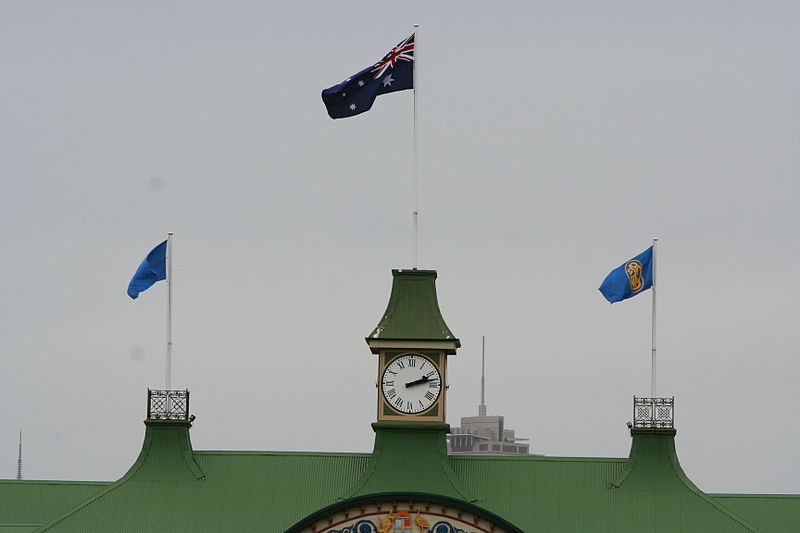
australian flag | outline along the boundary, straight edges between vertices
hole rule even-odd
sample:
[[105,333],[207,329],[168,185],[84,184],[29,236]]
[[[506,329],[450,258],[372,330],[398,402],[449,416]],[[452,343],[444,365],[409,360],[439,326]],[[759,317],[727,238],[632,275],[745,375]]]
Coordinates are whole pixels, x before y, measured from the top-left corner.
[[414,69],[414,33],[397,45],[377,63],[364,69],[336,85],[322,91],[322,99],[329,115],[332,119],[351,117],[369,110],[378,95],[409,89],[413,89]]

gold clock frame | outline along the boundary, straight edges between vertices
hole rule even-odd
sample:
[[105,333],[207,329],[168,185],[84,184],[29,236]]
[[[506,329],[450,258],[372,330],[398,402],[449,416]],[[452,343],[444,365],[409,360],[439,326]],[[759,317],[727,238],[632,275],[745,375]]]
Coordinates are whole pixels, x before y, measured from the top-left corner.
[[[379,366],[378,364],[377,399],[377,421],[384,421],[445,422],[446,373],[447,354],[443,351],[435,350],[407,349],[380,349],[378,356]],[[389,364],[397,358],[409,354],[419,355],[425,357],[431,361],[439,372],[441,381],[439,395],[435,402],[427,409],[419,413],[409,414],[398,411],[386,400],[381,389],[381,381],[384,373]]]

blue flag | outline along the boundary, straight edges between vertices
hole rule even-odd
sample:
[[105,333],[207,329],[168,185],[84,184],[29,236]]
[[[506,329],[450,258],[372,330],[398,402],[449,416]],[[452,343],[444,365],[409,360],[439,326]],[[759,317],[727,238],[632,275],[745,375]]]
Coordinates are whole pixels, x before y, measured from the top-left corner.
[[166,279],[166,263],[167,241],[165,240],[149,252],[136,271],[128,286],[127,293],[132,299],[136,299],[140,293],[146,290],[158,281]]
[[653,250],[652,246],[645,251],[611,271],[598,289],[610,303],[618,302],[632,297],[652,287],[653,282],[652,273],[652,258]]
[[414,66],[414,33],[397,45],[377,63],[364,69],[336,85],[322,91],[322,99],[329,115],[332,119],[351,117],[367,111],[371,108],[375,98],[379,95],[413,88]]

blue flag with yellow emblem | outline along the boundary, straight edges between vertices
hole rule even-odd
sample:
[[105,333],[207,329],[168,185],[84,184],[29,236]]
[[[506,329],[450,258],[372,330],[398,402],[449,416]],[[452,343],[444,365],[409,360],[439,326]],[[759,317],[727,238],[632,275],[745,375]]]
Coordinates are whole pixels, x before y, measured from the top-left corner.
[[612,304],[632,297],[652,287],[653,283],[653,246],[611,271],[598,288],[605,298]]

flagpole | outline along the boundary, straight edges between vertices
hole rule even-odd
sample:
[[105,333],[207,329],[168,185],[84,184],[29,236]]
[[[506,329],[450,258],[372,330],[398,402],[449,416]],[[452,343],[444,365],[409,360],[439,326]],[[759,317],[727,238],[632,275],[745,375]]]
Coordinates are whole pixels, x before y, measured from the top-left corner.
[[653,238],[652,253],[652,309],[651,326],[652,330],[651,335],[651,397],[656,398],[656,325],[656,301],[657,294],[656,290],[657,268],[657,246],[658,238]]
[[166,274],[167,288],[167,310],[166,343],[166,357],[165,380],[165,389],[170,391],[171,387],[172,346],[172,259],[173,255],[172,242],[173,232],[168,232],[166,256],[167,258],[167,270]]
[[485,393],[485,334],[482,337],[482,362],[481,385],[481,402],[479,406],[479,416],[486,416]]
[[413,209],[412,213],[413,221],[413,268],[415,271],[418,267],[418,219],[419,215],[418,200],[418,148],[417,113],[418,106],[417,103],[417,92],[418,80],[417,67],[419,47],[419,24],[414,24],[414,57],[412,70],[413,74],[413,131],[412,135],[413,141],[413,169],[412,173],[413,185]]

